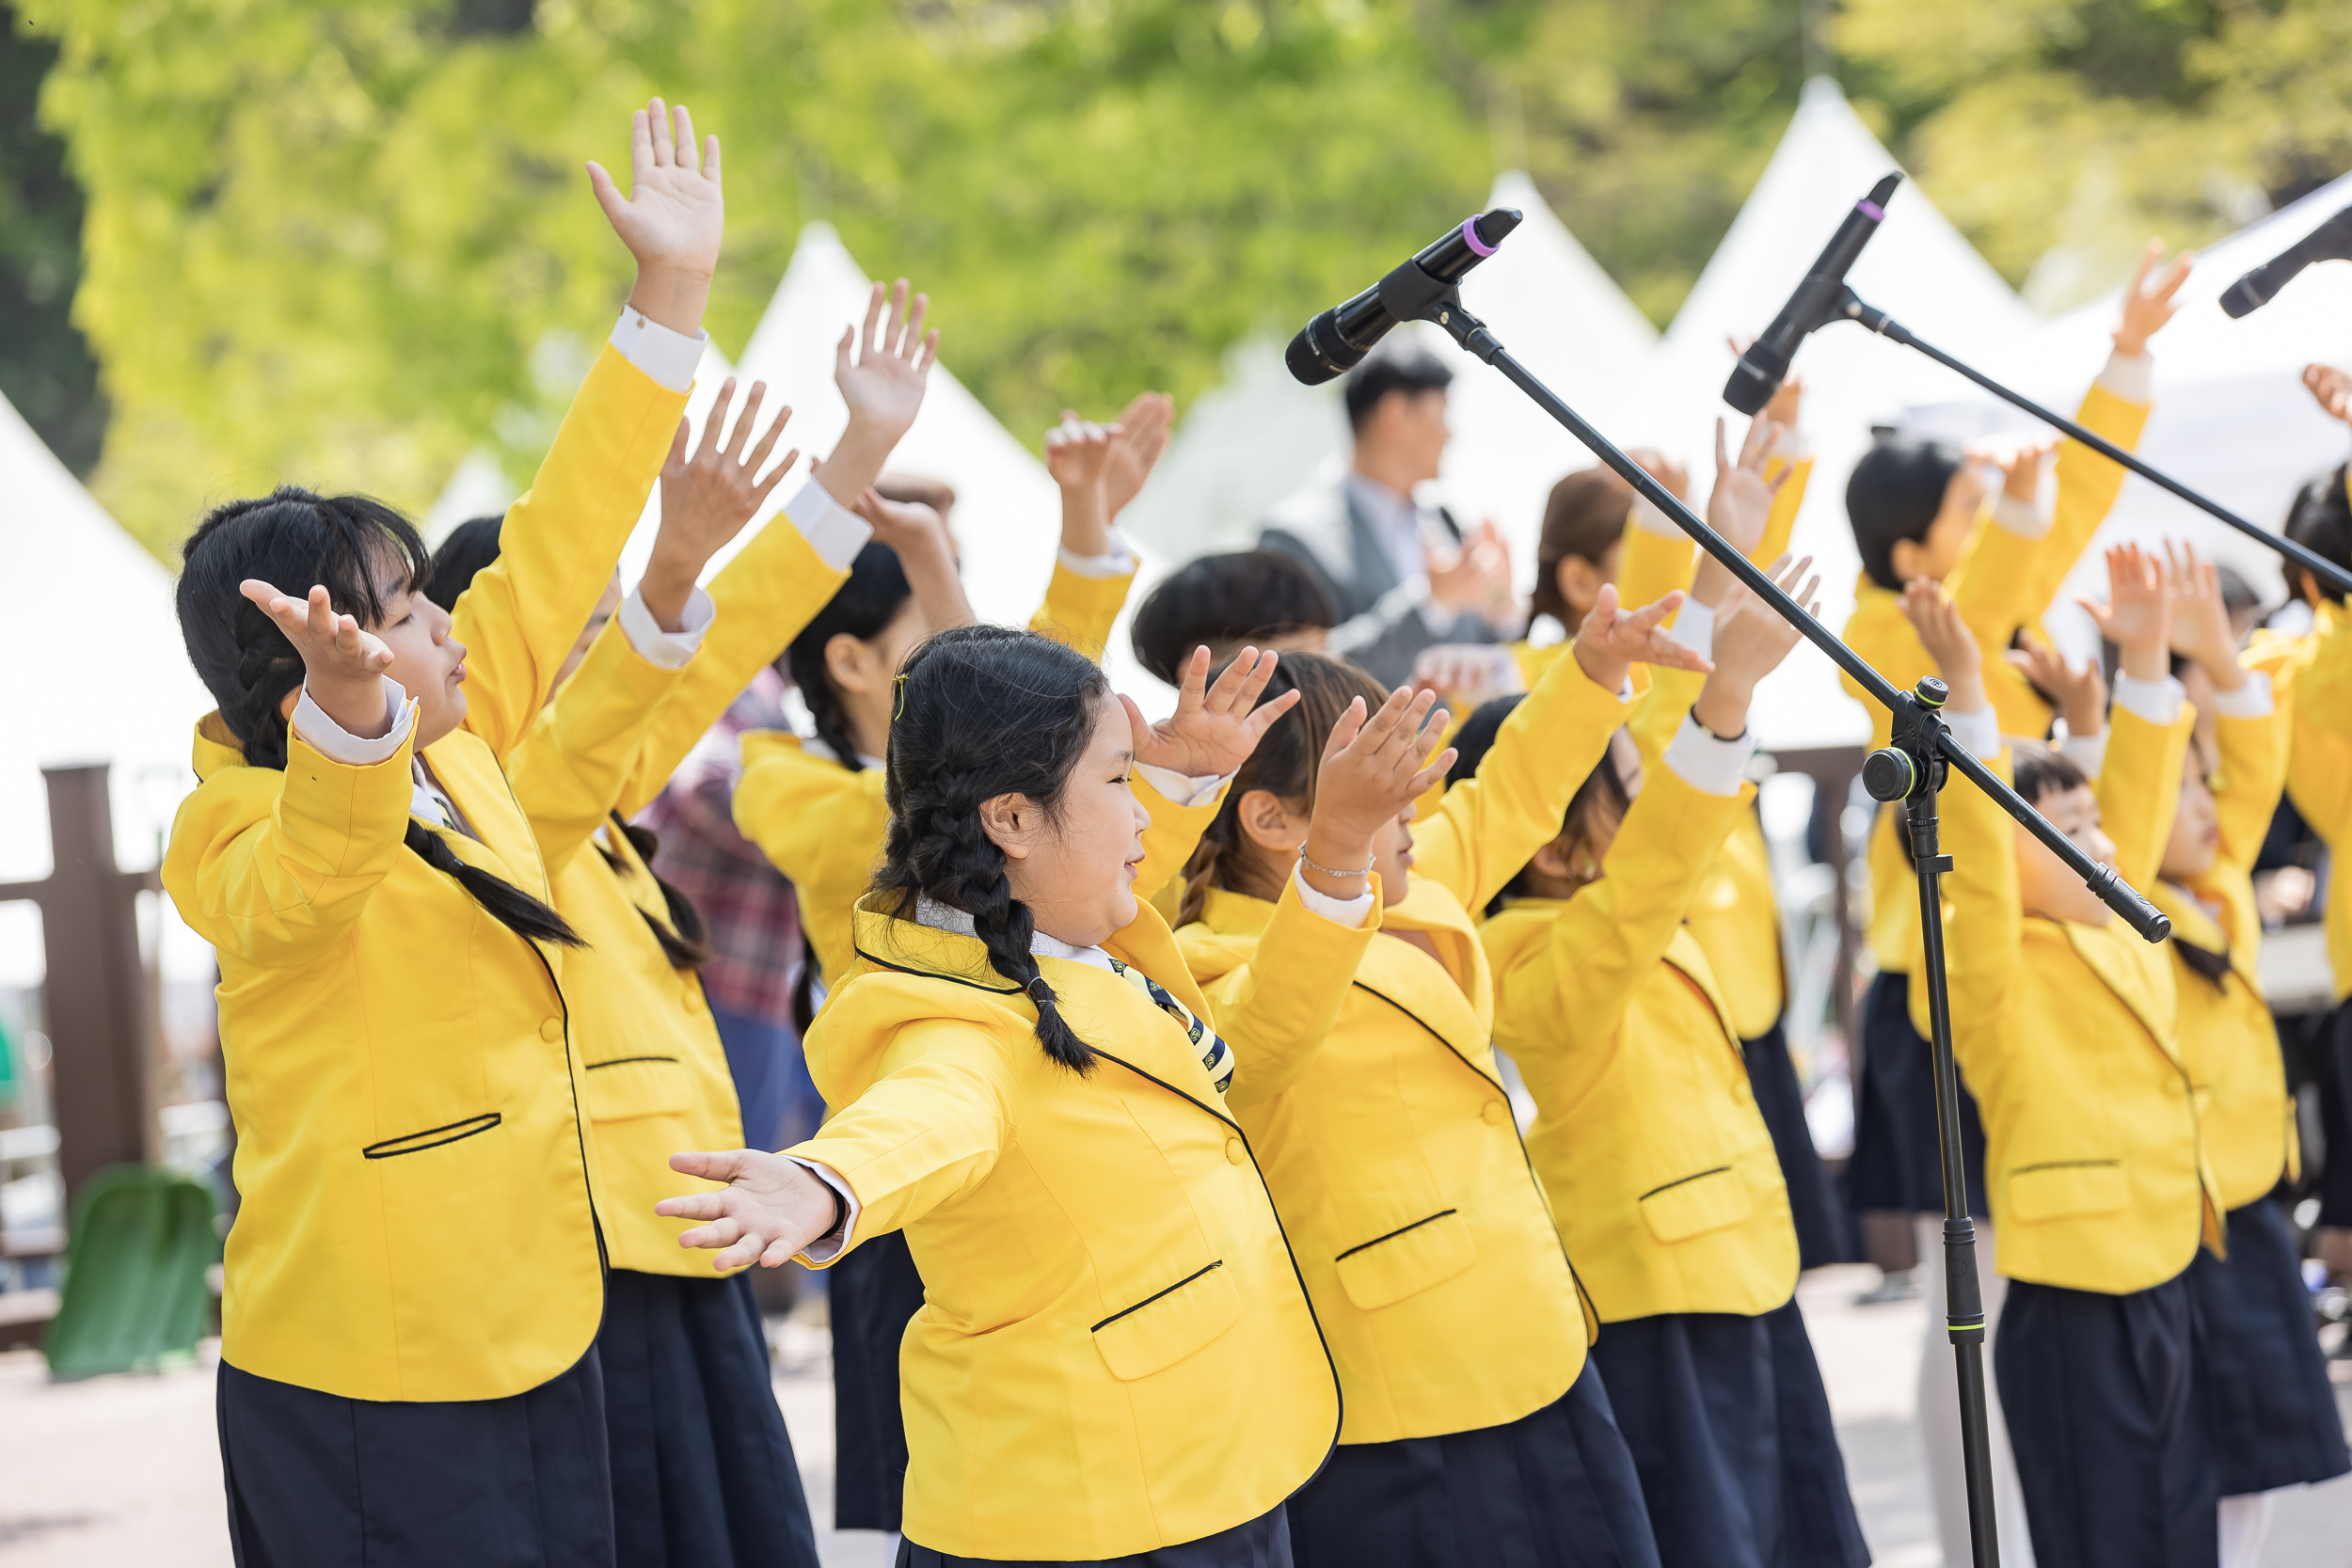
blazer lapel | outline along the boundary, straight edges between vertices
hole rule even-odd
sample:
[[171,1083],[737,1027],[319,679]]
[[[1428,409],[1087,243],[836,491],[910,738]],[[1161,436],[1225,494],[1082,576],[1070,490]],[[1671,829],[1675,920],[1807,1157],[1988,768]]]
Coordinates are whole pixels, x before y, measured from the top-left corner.
[[461,729],[427,750],[426,761],[431,773],[480,838],[456,831],[441,832],[459,857],[544,899],[550,895],[543,861],[526,817],[517,805],[501,768],[485,742]]
[[1708,1004],[1723,1029],[1725,1040],[1736,1054],[1741,1054],[1738,1031],[1732,1021],[1727,1002],[1721,990],[1703,949],[1686,926],[1677,927],[1664,956],[1666,962],[1683,975]]
[[[1417,879],[1406,897],[1382,916],[1386,931],[1415,929],[1427,933],[1463,970],[1461,979],[1413,943],[1400,939],[1374,940],[1358,972],[1356,983],[1411,1015],[1481,1073],[1492,1077],[1491,985],[1486,980],[1486,955],[1459,904],[1435,883]],[[1488,1000],[1485,1014],[1471,1001],[1473,993]]]
[[2141,942],[2118,923],[2096,927],[2061,922],[2069,942],[2082,960],[2138,1019],[2157,1046],[2176,1066],[2182,1063],[2176,1041],[2177,997],[2171,983],[2171,957],[2161,945]]

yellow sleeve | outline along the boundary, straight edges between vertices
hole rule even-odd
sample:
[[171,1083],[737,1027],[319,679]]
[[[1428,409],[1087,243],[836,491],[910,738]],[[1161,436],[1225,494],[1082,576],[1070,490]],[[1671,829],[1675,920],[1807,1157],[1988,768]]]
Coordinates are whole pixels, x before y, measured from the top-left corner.
[[1759,565],[1767,565],[1789,548],[1794,524],[1808,487],[1815,460],[1808,456],[1790,462],[1776,458],[1768,461],[1764,471],[1768,480],[1786,470],[1788,477],[1777,494],[1759,544],[1750,558]]
[[1133,885],[1136,897],[1148,902],[1180,876],[1200,840],[1216,816],[1231,786],[1230,780],[1207,804],[1186,807],[1172,803],[1137,773],[1131,784],[1132,790],[1151,819],[1143,836],[1144,855]]
[[[2044,539],[2027,592],[2027,617],[2037,617],[2045,610],[2116,501],[2127,472],[2120,465],[2070,438],[2059,446],[2056,467],[2057,487],[2052,526]],[[2125,451],[2134,451],[2150,413],[2150,405],[2123,400],[2093,383],[2077,409],[2075,422]]]
[[1647,687],[1643,667],[1635,667],[1635,690],[1625,699],[1600,689],[1572,657],[1559,659],[1502,725],[1495,744],[1474,776],[1449,788],[1436,816],[1416,832],[1414,876],[1430,878],[1446,887],[1470,910],[1481,909],[1525,866],[1535,851],[1559,834],[1567,801],[1605,752],[1610,736],[1630,715]]
[[[2022,962],[2022,920],[2013,823],[1989,795],[1955,774],[1938,797],[1942,849],[1953,859],[1955,870],[1941,879],[1949,1003],[1955,1050],[1974,1092],[1983,1098],[1995,1092],[2010,1008],[2016,999]],[[1925,1037],[1927,986],[1911,987],[1913,1024]],[[2006,750],[1988,766],[2006,783],[2013,778],[2012,755]],[[1915,899],[1915,885],[1906,878],[1899,895]],[[1915,956],[1920,939],[1914,934]]]
[[2236,871],[2250,874],[2284,787],[2288,754],[2288,728],[2283,711],[2274,706],[2272,714],[2255,720],[2216,715],[2219,758],[2215,787],[2221,863]]
[[324,757],[290,728],[287,764],[270,815],[255,822],[250,790],[199,786],[177,814],[162,872],[164,884],[189,925],[207,940],[253,962],[283,967],[310,960],[335,942],[363,915],[373,892],[405,850],[412,787],[413,725],[397,752],[386,761],[356,768]]
[[[1856,608],[1840,635],[1853,651],[1899,690],[1911,690],[1923,676],[1936,673],[1936,668],[1908,619],[1900,612],[1900,595],[1873,584],[1865,573],[1857,583]],[[1883,748],[1890,742],[1892,716],[1841,670],[1839,678],[1842,689],[1863,703],[1872,724],[1871,749]]]
[[1672,592],[1690,588],[1695,569],[1696,545],[1677,528],[1670,533],[1660,533],[1629,516],[1625,528],[1617,580],[1619,602],[1624,608],[1636,609],[1651,604]]
[[2094,787],[2100,804],[2103,828],[2116,847],[2115,870],[2126,884],[2144,894],[2156,878],[2177,809],[2185,759],[2196,719],[2186,703],[2171,725],[2154,725],[2119,704],[2112,710],[2105,759]]
[[827,564],[781,512],[714,577],[707,589],[717,610],[697,656],[654,714],[617,804],[624,816],[633,816],[659,794],[681,762],[765,665],[771,663],[847,580],[848,574]]
[[517,802],[529,819],[551,879],[612,813],[655,709],[700,657],[678,669],[663,669],[644,658],[631,644],[616,615],[596,638],[587,657],[506,761],[506,771]]
[[1381,925],[1380,885],[1376,875],[1369,879],[1374,907],[1362,926],[1350,929],[1308,909],[1299,897],[1295,877],[1288,879],[1250,961],[1220,979],[1214,990],[1216,1026],[1234,1052],[1235,1074],[1227,1093],[1228,1105],[1236,1110],[1265,1101],[1297,1083],[1336,1024],[1359,968]]
[[885,1074],[829,1118],[817,1135],[782,1152],[824,1164],[844,1179],[861,1206],[853,1232],[841,1256],[871,1238],[901,1228],[946,1202],[970,1191],[989,1175],[1014,1125],[1017,1078],[1002,1044],[990,1032],[967,1023],[934,1019],[899,1027],[884,1059]]
[[[1665,956],[1697,886],[1751,794],[1719,797],[1695,789],[1668,768],[1661,768],[1645,781],[1606,858],[1604,876],[1560,907],[1548,942],[1531,944],[1519,961],[1496,973],[1496,1016],[1574,1020],[1574,1038],[1599,1041],[1613,1037],[1638,987]],[[1571,1031],[1542,1029],[1514,1033],[1513,1054],[1523,1069],[1541,1074],[1550,1066],[1542,1059],[1567,1040]]]
[[529,491],[509,508],[501,527],[500,558],[478,573],[453,610],[453,636],[468,649],[465,725],[503,759],[527,736],[549,692],[555,673],[578,639],[615,570],[623,546],[639,519],[681,418],[689,394],[662,388],[607,344],[576,396]]
[[883,771],[868,768],[853,773],[834,762],[803,753],[793,736],[755,731],[741,736],[743,768],[732,799],[737,828],[794,884],[804,927],[831,984],[846,974],[850,959],[850,922],[856,901],[865,893],[885,844],[889,817]]
[[1702,689],[1706,677],[1702,673],[1665,668],[1652,668],[1650,689],[1636,705],[1627,726],[1639,751],[1645,772],[1657,765]]
[[1072,571],[1057,560],[1042,604],[1031,620],[1029,629],[1062,642],[1099,664],[1136,575],[1133,568],[1123,574],[1094,578]]

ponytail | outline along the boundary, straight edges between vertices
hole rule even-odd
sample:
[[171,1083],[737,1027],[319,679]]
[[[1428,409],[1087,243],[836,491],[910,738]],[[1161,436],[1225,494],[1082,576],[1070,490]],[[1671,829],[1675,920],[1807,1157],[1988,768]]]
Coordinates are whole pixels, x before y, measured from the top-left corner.
[[826,662],[826,647],[834,637],[846,635],[866,642],[879,637],[914,595],[897,552],[878,540],[863,546],[841,588],[789,643],[785,657],[788,674],[800,689],[812,720],[816,735],[843,767],[854,772],[865,768],[837,693],[833,689]]
[[[712,957],[703,921],[687,894],[660,877],[652,864],[660,846],[656,831],[630,823],[615,809],[610,818],[618,832],[628,840],[663,896],[670,919],[666,925],[640,908],[639,912],[675,970],[696,971]],[[598,851],[615,872],[625,871],[626,862],[598,845]]]
[[412,817],[405,825],[405,845],[436,870],[455,879],[492,918],[527,941],[549,942],[564,947],[583,947],[585,943],[554,909],[499,877],[458,857],[442,837]]

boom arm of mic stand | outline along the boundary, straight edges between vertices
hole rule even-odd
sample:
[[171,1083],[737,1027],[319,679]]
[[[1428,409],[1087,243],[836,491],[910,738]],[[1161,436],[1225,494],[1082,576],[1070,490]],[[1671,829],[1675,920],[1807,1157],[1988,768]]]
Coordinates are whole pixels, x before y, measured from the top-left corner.
[[[1433,286],[1424,298],[1389,297],[1393,274],[1382,284],[1383,301],[1401,319],[1427,319],[1442,328],[1467,352],[1501,372],[1591,451],[1675,523],[1893,714],[1916,713],[1915,699],[1903,693],[1804,610],[1771,578],[1507,353],[1485,324],[1462,307],[1457,290]],[[2136,931],[2153,943],[2169,936],[2169,919],[2059,831],[1965,748],[1951,745],[1940,721],[1921,715],[1922,723],[1951,768],[1961,772],[2044,844]]]
[[1849,286],[1831,318],[1851,320],[1948,368],[1999,398],[2064,432],[2071,437],[2215,517],[2272,550],[2338,593],[2352,594],[2352,574],[2314,553],[2235,514],[2074,421],[2028,399],[1922,340],[1883,311],[1863,302]]

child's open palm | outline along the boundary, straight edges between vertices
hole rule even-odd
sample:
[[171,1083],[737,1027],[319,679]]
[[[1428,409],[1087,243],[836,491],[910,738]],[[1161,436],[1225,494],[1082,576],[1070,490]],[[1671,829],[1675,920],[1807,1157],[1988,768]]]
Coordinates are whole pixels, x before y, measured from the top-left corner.
[[1930,578],[1915,578],[1905,585],[1901,608],[1932,659],[1950,696],[1948,706],[1954,712],[1976,712],[1985,705],[1980,648],[1974,634],[1941,584]]
[[1278,664],[1278,654],[1245,646],[1213,686],[1206,685],[1211,655],[1206,647],[1197,648],[1186,668],[1175,713],[1155,724],[1147,724],[1134,699],[1121,694],[1120,700],[1129,714],[1136,763],[1165,768],[1190,778],[1223,777],[1239,770],[1270,725],[1300,700],[1295,690],[1261,705],[1258,701]]
[[1173,400],[1166,393],[1146,391],[1136,396],[1119,417],[1104,476],[1106,513],[1112,520],[1136,497],[1167,447],[1172,426]]
[[2153,237],[2147,242],[2122,292],[2121,322],[2111,336],[2117,352],[2131,356],[2144,352],[2149,339],[2174,317],[2181,307],[2176,297],[2195,261],[2193,252],[2184,252],[2160,273],[2154,271],[2164,253],[2163,240]]
[[[1713,638],[1713,660],[1717,675],[1752,686],[1779,665],[1802,637],[1798,626],[1767,603],[1742,587],[1735,589],[1719,610]],[[1805,577],[1812,565],[1812,557],[1794,558],[1784,553],[1767,570],[1769,577],[1810,616],[1818,613],[1820,576]]]
[[670,109],[658,98],[632,119],[630,193],[624,198],[610,173],[592,160],[587,166],[594,192],[609,221],[644,270],[678,269],[707,278],[716,268],[724,229],[718,137],[708,137],[699,155],[691,116],[682,104]]
[[1681,607],[1686,594],[1677,589],[1641,610],[1629,611],[1619,609],[1615,585],[1604,584],[1598,591],[1594,608],[1586,616],[1572,645],[1572,655],[1587,676],[1612,692],[1622,689],[1633,663],[1641,662],[1700,672],[1711,671],[1713,665],[1691,647],[1675,640],[1661,623]]
[[701,441],[690,456],[686,448],[687,426],[683,423],[660,475],[660,520],[654,551],[656,558],[674,557],[696,575],[717,551],[736,536],[800,457],[797,448],[762,474],[793,410],[783,406],[756,443],[751,440],[767,389],[764,382],[754,382],[731,431],[725,430],[738,382],[730,376],[723,385],[705,421]]
[[2077,601],[2099,627],[2102,635],[2129,656],[2133,653],[2166,649],[2169,635],[2169,594],[2161,559],[2132,543],[2111,547],[2106,553],[2110,587],[2108,602],[2104,605],[2084,596]]
[[1707,523],[1745,555],[1755,550],[1762,540],[1775,497],[1788,477],[1787,471],[1767,481],[1763,469],[1780,439],[1781,428],[1764,420],[1752,420],[1736,464],[1727,457],[1725,421],[1718,417],[1715,430],[1716,479],[1708,503]]
[[1365,700],[1358,696],[1335,724],[1319,765],[1312,822],[1330,829],[1336,840],[1352,846],[1366,841],[1443,778],[1457,754],[1454,747],[1437,751],[1447,732],[1450,715],[1435,705],[1436,692],[1400,686],[1376,711],[1368,714]]
[[[894,444],[912,427],[922,404],[930,367],[936,361],[939,333],[925,330],[929,296],[915,293],[910,301],[908,280],[900,278],[887,290],[879,282],[873,285],[863,330],[850,325],[836,345],[835,380],[854,424],[866,424],[877,437]],[[852,349],[863,347],[853,359]]]
[[2210,672],[2236,663],[2236,639],[2220,588],[2217,566],[2199,557],[2187,543],[2166,546],[2170,646]]
[[306,600],[294,597],[260,579],[245,579],[241,593],[263,610],[294,645],[304,664],[307,687],[314,703],[352,735],[372,737],[384,734],[385,705],[382,677],[389,673],[394,655],[382,640],[362,628],[355,617],[334,611],[327,588],[312,586]]
[[2088,659],[2079,666],[2072,665],[2056,648],[2029,629],[2019,637],[2019,646],[2007,651],[2006,659],[2033,684],[2054,699],[2066,721],[2070,736],[2093,736],[2104,729],[2106,702],[2106,684],[2097,659]]
[[1081,420],[1073,409],[1063,409],[1061,423],[1045,433],[1044,449],[1046,467],[1057,485],[1065,490],[1094,487],[1103,484],[1120,429],[1119,425],[1103,425]]
[[2328,417],[2352,424],[2352,373],[2325,364],[2313,363],[2306,366],[2301,377],[2303,384]]

